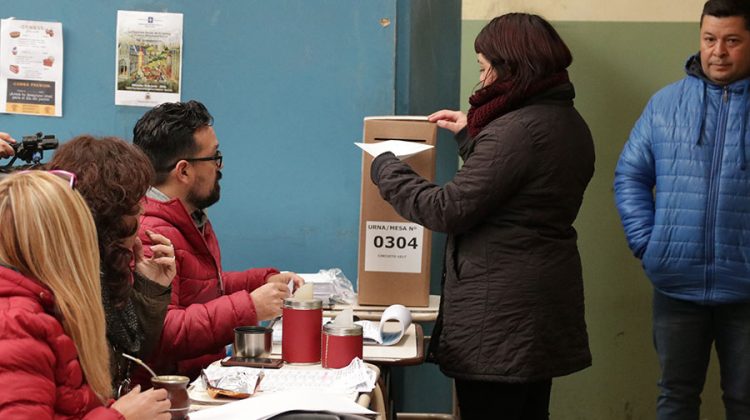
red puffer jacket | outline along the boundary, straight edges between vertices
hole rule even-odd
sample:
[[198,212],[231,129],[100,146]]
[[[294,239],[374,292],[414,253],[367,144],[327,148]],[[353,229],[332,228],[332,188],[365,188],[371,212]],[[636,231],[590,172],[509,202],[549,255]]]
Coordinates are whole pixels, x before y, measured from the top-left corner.
[[125,419],[118,411],[105,407],[87,384],[77,354],[77,350],[73,341],[64,331],[62,325],[54,315],[54,296],[49,289],[37,282],[11,269],[0,266],[0,385],[0,419],[66,419],[70,418],[101,419]]
[[165,320],[160,344],[149,362],[158,374],[180,374],[195,378],[202,368],[225,355],[224,347],[233,341],[233,327],[257,324],[256,311],[249,292],[264,284],[267,278],[279,271],[273,268],[251,269],[240,272],[223,272],[218,241],[210,223],[206,222],[202,232],[196,227],[186,208],[178,198],[163,202],[146,197],[142,202],[144,208],[139,235],[143,243],[145,254],[149,255],[151,242],[144,231],[149,230],[163,235],[171,240],[175,250],[177,274],[172,284],[172,296]]

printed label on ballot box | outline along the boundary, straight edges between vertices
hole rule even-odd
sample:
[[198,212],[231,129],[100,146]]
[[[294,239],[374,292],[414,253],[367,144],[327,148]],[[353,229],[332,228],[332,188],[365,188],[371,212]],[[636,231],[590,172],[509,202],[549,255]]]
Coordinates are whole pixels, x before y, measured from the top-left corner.
[[366,221],[365,271],[385,272],[418,273],[422,272],[422,252],[424,229],[421,225],[413,223],[374,221]]

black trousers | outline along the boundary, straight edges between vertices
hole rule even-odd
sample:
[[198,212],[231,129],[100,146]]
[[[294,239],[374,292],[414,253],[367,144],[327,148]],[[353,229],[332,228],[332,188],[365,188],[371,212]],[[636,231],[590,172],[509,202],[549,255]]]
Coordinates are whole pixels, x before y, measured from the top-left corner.
[[455,383],[460,412],[462,420],[485,419],[512,420],[549,420],[549,405],[552,379],[531,383],[508,383],[456,380]]

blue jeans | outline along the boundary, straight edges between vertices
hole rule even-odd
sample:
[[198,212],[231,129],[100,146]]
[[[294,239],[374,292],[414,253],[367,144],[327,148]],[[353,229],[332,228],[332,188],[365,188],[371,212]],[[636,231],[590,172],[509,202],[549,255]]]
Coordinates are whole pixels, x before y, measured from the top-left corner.
[[661,376],[659,381],[660,393],[657,402],[657,420],[699,420],[700,397],[704,384],[712,345],[715,344],[720,366],[722,397],[726,411],[726,420],[750,420],[750,303],[726,304],[709,306],[673,299],[655,290],[653,304],[653,337],[661,368]]

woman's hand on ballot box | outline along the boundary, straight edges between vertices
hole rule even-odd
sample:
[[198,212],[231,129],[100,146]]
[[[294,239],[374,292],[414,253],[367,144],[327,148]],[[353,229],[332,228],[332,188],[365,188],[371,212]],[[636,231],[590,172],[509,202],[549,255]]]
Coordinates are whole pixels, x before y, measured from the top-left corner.
[[428,116],[428,120],[431,122],[435,122],[439,127],[446,129],[456,134],[467,126],[467,117],[463,112],[443,109]]

